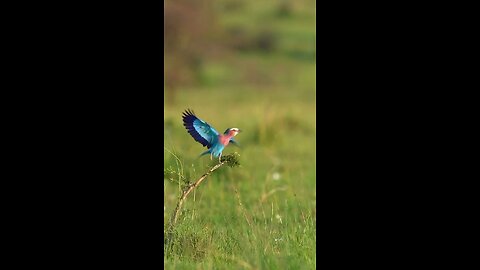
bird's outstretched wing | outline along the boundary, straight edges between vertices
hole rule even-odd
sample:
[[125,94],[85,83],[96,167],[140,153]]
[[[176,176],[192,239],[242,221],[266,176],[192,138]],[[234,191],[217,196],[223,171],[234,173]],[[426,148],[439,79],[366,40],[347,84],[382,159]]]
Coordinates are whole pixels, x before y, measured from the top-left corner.
[[219,133],[212,127],[209,124],[195,116],[194,112],[189,109],[183,113],[183,119],[184,125],[191,136],[198,142],[205,146],[209,149],[212,145],[218,138]]

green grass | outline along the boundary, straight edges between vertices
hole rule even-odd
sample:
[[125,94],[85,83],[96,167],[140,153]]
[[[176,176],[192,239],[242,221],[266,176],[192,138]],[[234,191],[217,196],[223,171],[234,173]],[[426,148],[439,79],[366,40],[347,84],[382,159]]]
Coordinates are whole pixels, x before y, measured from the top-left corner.
[[192,139],[182,125],[181,115],[183,110],[190,108],[201,118],[209,123],[221,133],[228,127],[237,127],[243,130],[236,138],[243,147],[228,146],[224,151],[224,155],[235,152],[239,153],[240,167],[232,168],[225,166],[214,172],[195,190],[187,198],[175,229],[173,248],[164,254],[164,265],[166,269],[316,269],[316,181],[315,64],[314,55],[315,19],[312,1],[294,1],[293,13],[286,17],[275,16],[273,1],[246,1],[233,11],[222,13],[220,20],[225,25],[245,23],[245,27],[252,29],[262,20],[277,34],[277,45],[273,51],[268,53],[257,51],[237,52],[232,56],[225,59],[210,59],[204,63],[203,84],[183,88],[178,91],[174,104],[164,104],[165,149],[164,206],[165,229],[177,202],[185,180],[193,182],[218,161],[211,161],[207,155],[197,160],[198,155],[206,149]]
[[[180,93],[178,107],[165,106],[166,133],[164,140],[165,148],[179,156],[181,165],[168,151],[164,151],[165,167],[171,169],[192,182],[203,174],[212,162],[208,157],[196,158],[205,149],[194,141],[184,129],[181,122],[181,110],[187,107],[195,108],[197,115],[207,121],[221,132],[232,125],[244,130],[236,137],[243,147],[228,146],[224,153],[239,152],[241,166],[234,168],[222,167],[206,179],[187,199],[184,205],[185,212],[180,216],[177,231],[176,249],[165,258],[165,268],[170,269],[286,269],[314,269],[316,265],[315,256],[316,197],[315,138],[315,105],[313,99],[299,97],[295,99],[290,93],[277,93],[268,99],[262,95],[257,100],[237,98],[229,99],[219,93],[211,106],[202,105],[203,90]],[[168,220],[176,204],[183,179],[174,173],[164,181],[165,203],[164,218]],[[233,110],[225,109],[228,103],[236,104]],[[246,95],[246,92],[236,92],[236,96]],[[308,92],[297,94],[310,96]]]

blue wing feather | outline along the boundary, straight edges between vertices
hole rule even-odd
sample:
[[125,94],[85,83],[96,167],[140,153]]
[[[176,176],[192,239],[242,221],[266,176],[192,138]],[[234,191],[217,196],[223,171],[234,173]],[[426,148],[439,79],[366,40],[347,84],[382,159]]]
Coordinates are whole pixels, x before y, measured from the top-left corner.
[[183,119],[184,125],[191,136],[198,142],[210,149],[214,143],[218,140],[219,133],[212,127],[206,122],[202,120],[195,116],[194,112],[189,109],[183,113]]

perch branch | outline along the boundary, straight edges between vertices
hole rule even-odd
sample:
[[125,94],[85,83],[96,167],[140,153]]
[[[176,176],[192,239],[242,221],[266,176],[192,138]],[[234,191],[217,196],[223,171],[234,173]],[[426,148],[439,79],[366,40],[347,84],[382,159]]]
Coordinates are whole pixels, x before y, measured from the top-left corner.
[[224,161],[220,163],[211,168],[209,171],[204,174],[194,183],[188,186],[187,187],[182,193],[182,195],[178,202],[170,220],[170,228],[172,228],[176,223],[182,206],[186,198],[191,191],[200,185],[200,184],[206,177],[226,163],[228,161]]
[[[177,221],[181,211],[182,206],[188,195],[193,190],[200,185],[203,180],[213,172],[225,164],[231,167],[239,166],[238,158],[239,154],[235,153],[234,154],[221,157],[221,162],[210,169],[197,180],[192,184],[189,185],[184,188],[174,211],[170,219],[166,237],[165,239],[165,243],[171,243],[172,238],[174,234],[173,229]],[[167,244],[167,248],[171,248],[171,244]]]

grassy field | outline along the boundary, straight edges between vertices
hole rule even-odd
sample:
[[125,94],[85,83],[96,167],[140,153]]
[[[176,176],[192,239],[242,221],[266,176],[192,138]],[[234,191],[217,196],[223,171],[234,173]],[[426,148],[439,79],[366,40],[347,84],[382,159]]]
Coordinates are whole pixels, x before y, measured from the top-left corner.
[[275,49],[268,53],[255,51],[236,52],[233,56],[225,60],[215,59],[206,62],[203,71],[203,84],[184,88],[178,91],[174,104],[164,104],[164,160],[164,207],[165,229],[178,200],[184,182],[196,180],[214,164],[219,163],[205,156],[198,159],[198,155],[206,150],[189,135],[182,125],[181,115],[183,110],[190,108],[201,118],[221,132],[230,127],[237,127],[243,130],[236,138],[242,148],[230,145],[224,151],[224,155],[238,152],[241,166],[232,168],[225,166],[214,172],[187,198],[175,229],[172,249],[164,253],[164,265],[166,269],[316,269],[316,188],[315,139],[316,129],[315,116],[315,12],[311,1],[297,1],[290,16],[276,16],[268,5],[260,1],[256,9],[246,4],[239,8],[251,11],[248,16],[236,9],[221,17],[221,23],[226,26],[237,24],[247,27],[254,27],[262,20],[277,37]]

